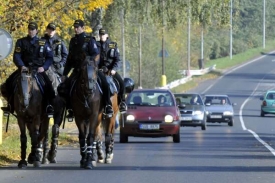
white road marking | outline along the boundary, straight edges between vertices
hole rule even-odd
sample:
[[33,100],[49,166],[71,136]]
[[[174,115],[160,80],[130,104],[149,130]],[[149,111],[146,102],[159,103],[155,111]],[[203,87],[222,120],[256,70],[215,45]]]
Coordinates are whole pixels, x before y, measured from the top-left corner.
[[[258,88],[260,83],[259,82],[257,86],[254,90],[250,96],[245,100],[241,106],[239,113],[239,116],[241,124],[243,130],[246,131],[250,132],[255,138],[257,140],[264,146],[275,156],[275,150],[268,144],[263,140],[260,138],[258,134],[251,130],[246,128],[242,115],[243,111],[243,109],[245,105],[256,92],[256,91]],[[247,65],[257,61],[267,56],[265,55],[263,55],[246,63],[236,67],[232,69],[227,72],[226,72],[220,77],[211,85],[203,91],[203,93],[207,92],[210,88],[212,88],[215,83],[219,80],[223,78],[225,75],[230,73]],[[271,52],[268,54],[272,53],[275,53],[275,51]],[[261,80],[262,80],[266,77],[264,76]]]

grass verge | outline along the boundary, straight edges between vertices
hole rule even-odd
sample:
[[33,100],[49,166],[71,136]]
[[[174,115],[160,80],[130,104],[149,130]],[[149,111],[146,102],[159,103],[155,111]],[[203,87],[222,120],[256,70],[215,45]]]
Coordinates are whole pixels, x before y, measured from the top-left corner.
[[[20,131],[15,118],[10,116],[10,120],[9,124],[7,133],[6,131],[6,117],[3,117],[3,130],[2,128],[3,135],[2,139],[2,144],[0,144],[0,167],[5,166],[6,166],[12,163],[16,163],[17,164],[20,159],[20,151],[21,153],[20,146]],[[63,131],[64,132],[60,132],[59,139],[59,146],[74,146],[78,145],[78,139],[77,135],[67,134]],[[27,145],[27,157],[29,153],[31,145],[30,138],[31,137],[27,136],[28,140]],[[65,128],[74,128],[74,124],[69,124],[67,122]],[[51,132],[51,128],[49,128],[49,143],[50,145]]]

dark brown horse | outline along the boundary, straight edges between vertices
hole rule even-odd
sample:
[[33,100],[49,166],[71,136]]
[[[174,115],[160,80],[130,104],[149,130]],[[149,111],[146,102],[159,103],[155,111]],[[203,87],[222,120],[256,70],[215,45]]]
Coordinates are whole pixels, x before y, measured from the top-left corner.
[[[54,123],[52,127],[51,145],[50,148],[49,153],[47,148],[45,149],[42,163],[48,163],[48,161],[51,163],[55,163],[57,162],[56,158],[57,152],[59,133],[59,130],[63,120],[65,111],[66,104],[64,99],[58,94],[57,89],[58,85],[61,83],[61,78],[54,70],[53,66],[52,66],[47,70],[47,74],[50,80],[51,81],[56,94],[56,96],[53,102],[54,111],[53,120],[54,118]],[[48,132],[44,141],[44,147],[48,147]],[[44,157],[48,154],[47,158]]]
[[[97,159],[96,154],[96,129],[100,126],[100,122],[98,119],[99,113],[102,106],[102,95],[99,88],[97,81],[97,68],[95,60],[90,60],[90,57],[87,57],[83,62],[79,70],[79,74],[76,78],[75,83],[71,92],[71,101],[72,107],[75,117],[75,121],[79,131],[79,139],[81,159],[80,163],[80,167],[88,169],[92,169],[96,164]],[[98,57],[95,58],[98,60]]]
[[26,133],[28,128],[31,139],[31,151],[28,157],[28,163],[34,165],[34,167],[39,167],[41,163],[43,148],[43,140],[45,137],[48,130],[49,120],[46,112],[46,108],[47,104],[42,92],[39,87],[39,75],[36,71],[36,69],[31,69],[29,70],[25,69],[17,79],[17,89],[15,90],[14,101],[14,105],[17,116],[18,123],[20,130],[21,154],[21,159],[18,164],[18,168],[23,168],[27,166],[26,157],[27,141],[27,137]]

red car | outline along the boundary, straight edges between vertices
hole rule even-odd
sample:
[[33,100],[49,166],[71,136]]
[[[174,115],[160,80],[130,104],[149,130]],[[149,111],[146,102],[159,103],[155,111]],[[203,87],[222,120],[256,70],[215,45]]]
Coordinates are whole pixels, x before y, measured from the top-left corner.
[[128,109],[126,114],[121,115],[120,122],[120,142],[124,143],[128,142],[128,136],[141,137],[160,137],[173,136],[173,142],[178,143],[180,142],[180,129],[179,110],[176,104],[174,96],[170,90],[166,89],[137,89],[128,94],[127,101]]

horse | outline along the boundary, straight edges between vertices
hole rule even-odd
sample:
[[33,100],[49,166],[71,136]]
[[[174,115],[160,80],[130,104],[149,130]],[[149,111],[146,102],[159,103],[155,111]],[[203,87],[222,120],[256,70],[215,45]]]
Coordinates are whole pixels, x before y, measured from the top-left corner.
[[71,103],[75,118],[75,122],[79,132],[79,141],[81,158],[80,163],[80,168],[91,169],[96,166],[97,161],[96,152],[96,130],[100,125],[101,120],[98,120],[100,111],[103,107],[102,99],[102,95],[97,80],[97,67],[96,63],[99,59],[99,54],[93,59],[87,56],[80,65],[78,73],[72,87],[70,94]]
[[49,150],[48,148],[48,131],[47,133],[43,143],[44,143],[45,150],[43,156],[42,163],[48,164],[49,162],[51,163],[55,163],[57,162],[56,158],[57,154],[58,141],[59,135],[59,130],[63,120],[66,106],[66,103],[64,99],[58,94],[57,89],[59,85],[61,82],[61,77],[55,72],[55,68],[52,64],[46,72],[52,84],[55,91],[56,96],[53,102],[54,112],[53,116],[54,122],[53,126],[52,127],[51,145]]
[[[49,119],[46,112],[47,103],[42,92],[43,92],[43,89],[39,87],[42,85],[39,81],[43,81],[43,79],[39,79],[41,76],[37,73],[37,69],[29,67],[29,68],[22,71],[17,78],[17,86],[15,90],[14,99],[14,108],[17,115],[17,119],[20,131],[21,155],[21,159],[18,164],[18,168],[23,168],[27,167],[27,163],[31,164],[35,167],[40,167],[41,163],[43,148],[43,141],[47,133],[49,124]],[[30,134],[31,140],[31,151],[26,162],[27,137],[26,132],[26,126]]]
[[[119,111],[118,96],[119,86],[120,88],[118,81],[115,80],[107,69],[108,68],[103,68],[102,71],[105,75],[108,82],[109,83],[112,95],[111,97],[111,101],[113,109],[114,112],[112,117],[110,118],[106,118],[103,114],[103,110],[101,110],[100,114],[99,112],[98,121],[100,121],[101,125],[97,127],[96,131],[97,141],[97,150],[98,162],[101,163],[111,164],[113,159],[114,139],[115,127],[116,117]],[[102,140],[103,142],[102,130],[105,135],[105,155],[102,149]]]

